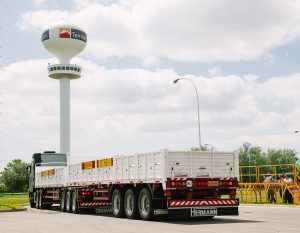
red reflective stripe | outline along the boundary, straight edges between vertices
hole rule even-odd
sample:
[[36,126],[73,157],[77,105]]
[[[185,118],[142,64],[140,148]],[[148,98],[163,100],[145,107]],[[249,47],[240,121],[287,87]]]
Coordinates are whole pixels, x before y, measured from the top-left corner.
[[210,206],[219,205],[230,205],[237,204],[237,201],[235,200],[215,200],[211,201],[172,201],[170,202],[170,206],[199,206],[203,205],[207,206],[212,205]]

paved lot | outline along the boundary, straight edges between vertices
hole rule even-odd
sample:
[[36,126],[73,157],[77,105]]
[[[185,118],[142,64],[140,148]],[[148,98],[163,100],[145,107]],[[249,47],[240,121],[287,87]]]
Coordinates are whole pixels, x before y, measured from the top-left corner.
[[197,233],[201,232],[210,233],[224,233],[241,232],[245,233],[249,232],[274,233],[282,232],[285,233],[295,232],[299,233],[300,225],[300,207],[294,207],[248,206],[240,206],[240,216],[228,217],[217,217],[212,220],[190,219],[173,220],[163,219],[150,222],[146,222],[138,220],[118,219],[108,216],[104,216],[92,214],[82,214],[78,215],[63,213],[53,210],[40,210],[32,209],[22,212],[0,213],[0,233],[64,233],[68,232],[75,233],[92,233],[96,232],[109,233],[158,233],[162,232],[165,233],[169,232],[176,233]]

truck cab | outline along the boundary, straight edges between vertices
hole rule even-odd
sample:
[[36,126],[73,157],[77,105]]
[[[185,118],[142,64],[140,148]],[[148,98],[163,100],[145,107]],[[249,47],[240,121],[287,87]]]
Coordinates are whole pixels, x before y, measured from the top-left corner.
[[44,169],[45,170],[51,168],[59,167],[63,166],[67,166],[67,158],[66,154],[59,153],[55,153],[55,151],[46,151],[42,153],[36,153],[32,155],[32,161],[30,165],[31,166],[28,166],[27,170],[29,174],[29,195],[30,203],[31,207],[35,207],[36,203],[35,196],[35,194],[37,190],[35,186],[35,175],[38,169],[40,171]]

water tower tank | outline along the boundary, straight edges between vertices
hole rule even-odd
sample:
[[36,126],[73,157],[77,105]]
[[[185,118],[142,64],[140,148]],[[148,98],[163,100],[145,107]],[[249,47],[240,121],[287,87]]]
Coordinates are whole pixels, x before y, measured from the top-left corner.
[[69,25],[58,25],[48,29],[43,32],[42,37],[42,42],[47,51],[48,51],[59,59],[60,63],[68,64],[70,62],[71,58],[80,53],[86,46],[87,40],[87,36],[85,32],[77,26]]

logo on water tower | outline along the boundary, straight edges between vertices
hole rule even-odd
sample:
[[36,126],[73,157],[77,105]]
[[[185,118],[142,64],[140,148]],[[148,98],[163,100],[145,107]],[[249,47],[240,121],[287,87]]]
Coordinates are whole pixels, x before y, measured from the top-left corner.
[[59,37],[62,38],[71,38],[71,28],[59,28]]

